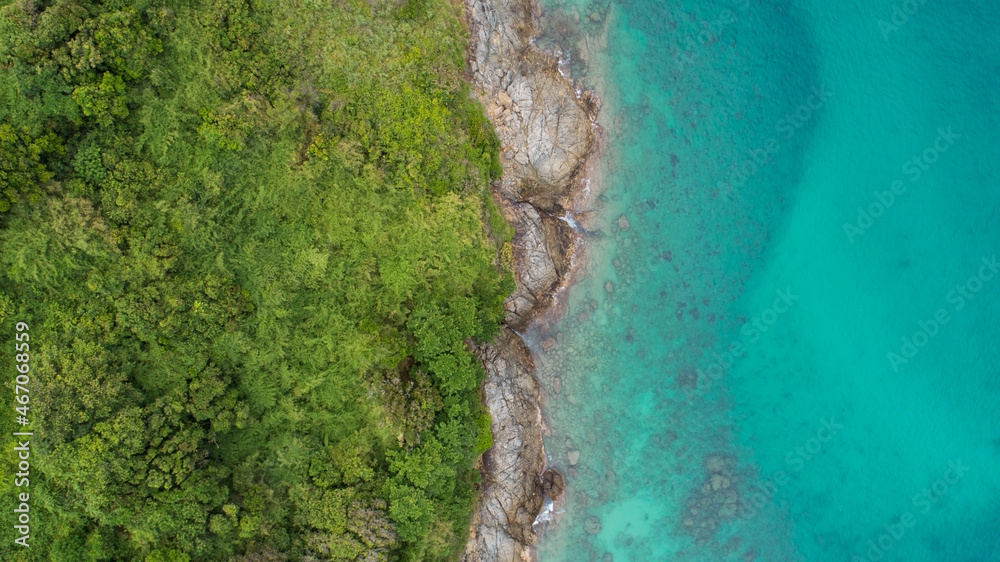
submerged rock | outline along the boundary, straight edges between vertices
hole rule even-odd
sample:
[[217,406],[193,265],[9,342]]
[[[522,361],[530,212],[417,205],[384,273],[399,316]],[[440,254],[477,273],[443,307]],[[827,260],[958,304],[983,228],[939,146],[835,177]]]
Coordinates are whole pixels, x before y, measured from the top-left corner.
[[731,485],[729,479],[715,473],[711,478],[710,482],[712,490],[716,491],[722,489],[727,488]]
[[704,465],[706,475],[700,486],[694,488],[687,499],[688,514],[681,524],[683,529],[699,541],[711,540],[721,523],[738,515],[740,497],[732,481],[735,476],[735,463],[734,458],[712,453],[705,458]]
[[581,454],[580,450],[570,450],[567,452],[567,456],[570,466],[575,466],[579,462]]
[[709,455],[705,461],[706,470],[711,473],[719,473],[723,471],[726,465],[724,457],[720,455]]
[[718,513],[720,517],[725,518],[732,518],[736,516],[738,512],[737,505],[733,504],[725,504],[720,508]]
[[584,529],[587,534],[595,535],[601,532],[602,526],[601,521],[595,516],[590,515],[586,518],[584,522]]

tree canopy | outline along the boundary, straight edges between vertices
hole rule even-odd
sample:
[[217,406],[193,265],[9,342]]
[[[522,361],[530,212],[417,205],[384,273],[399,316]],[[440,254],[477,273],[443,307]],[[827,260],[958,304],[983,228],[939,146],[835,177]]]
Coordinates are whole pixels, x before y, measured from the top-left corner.
[[[14,323],[30,324],[32,451],[30,495],[33,521],[30,549],[14,546],[11,525],[0,525],[0,556],[5,560],[142,561],[453,560],[465,539],[476,479],[475,459],[491,443],[478,389],[484,374],[468,345],[493,337],[513,282],[497,253],[510,234],[489,197],[488,182],[499,174],[497,138],[462,80],[465,40],[459,6],[445,0],[369,0],[49,1],[0,2],[0,365],[14,365]],[[1,429],[15,432],[13,393],[0,394]],[[0,501],[9,515],[18,489],[7,477],[0,480]]]

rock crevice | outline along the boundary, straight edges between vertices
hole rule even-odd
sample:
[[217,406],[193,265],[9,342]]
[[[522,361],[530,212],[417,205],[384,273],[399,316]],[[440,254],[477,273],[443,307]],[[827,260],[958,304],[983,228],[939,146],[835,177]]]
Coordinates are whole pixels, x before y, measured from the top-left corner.
[[565,284],[572,265],[577,236],[564,218],[573,208],[573,201],[583,183],[589,158],[597,144],[596,116],[600,103],[592,92],[578,92],[571,81],[560,74],[557,57],[534,47],[536,7],[531,0],[465,0],[467,20],[470,33],[469,56],[470,78],[499,137],[504,175],[491,186],[500,208],[516,233],[511,241],[517,288],[505,303],[507,315],[499,336],[477,350],[487,375],[483,390],[485,403],[491,413],[494,445],[483,457],[480,503],[473,516],[465,557],[466,562],[525,562],[534,559],[535,532],[533,524],[547,497],[560,496],[564,486],[562,476],[545,468],[539,393],[530,352],[516,332],[524,330],[535,317],[549,308],[554,294]]

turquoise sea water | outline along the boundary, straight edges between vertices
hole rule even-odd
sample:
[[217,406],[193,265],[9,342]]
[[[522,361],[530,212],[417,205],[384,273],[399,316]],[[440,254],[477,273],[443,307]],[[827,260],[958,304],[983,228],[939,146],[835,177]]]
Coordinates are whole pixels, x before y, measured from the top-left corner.
[[607,136],[598,171],[604,191],[589,238],[586,275],[564,295],[566,316],[526,334],[537,354],[551,462],[568,474],[568,495],[539,542],[540,561],[1000,561],[1000,274],[993,256],[1000,256],[1000,3],[981,1],[653,0],[543,1],[544,47],[557,44],[571,57],[574,76],[599,89],[605,102],[601,117]]

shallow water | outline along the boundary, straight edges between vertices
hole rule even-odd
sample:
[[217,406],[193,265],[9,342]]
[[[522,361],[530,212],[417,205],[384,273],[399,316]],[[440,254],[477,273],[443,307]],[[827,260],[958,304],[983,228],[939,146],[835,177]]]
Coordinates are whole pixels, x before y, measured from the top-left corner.
[[601,90],[607,146],[600,162],[600,225],[589,233],[587,275],[567,292],[567,316],[527,335],[537,353],[551,461],[568,474],[569,491],[556,524],[545,527],[539,547],[540,561],[844,560],[970,561],[1000,560],[1000,344],[1000,273],[993,258],[1000,253],[1000,126],[1000,5],[986,2],[916,1],[895,15],[893,1],[596,1],[543,1],[544,47],[558,43],[571,58],[574,75]]

